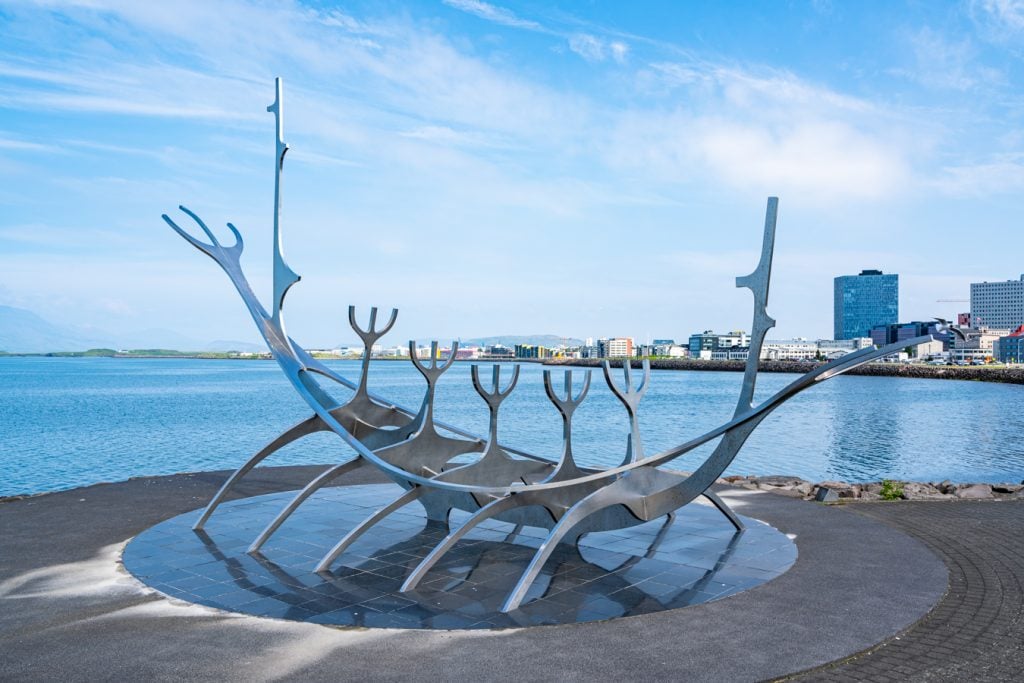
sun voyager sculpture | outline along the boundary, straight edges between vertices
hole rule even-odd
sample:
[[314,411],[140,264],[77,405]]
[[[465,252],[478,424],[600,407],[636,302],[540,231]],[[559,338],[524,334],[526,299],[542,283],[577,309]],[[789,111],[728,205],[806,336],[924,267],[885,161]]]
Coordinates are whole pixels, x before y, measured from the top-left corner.
[[[760,352],[766,333],[776,323],[767,313],[778,199],[768,199],[760,261],[752,273],[735,281],[753,293],[753,317],[749,354],[733,417],[713,430],[662,452],[648,455],[643,449],[637,412],[650,381],[649,361],[643,363],[641,384],[634,386],[629,362],[623,362],[624,384],[618,384],[607,361],[602,365],[605,381],[627,411],[630,426],[622,463],[604,470],[577,465],[572,446],[572,415],[586,397],[591,383],[590,369],[576,388],[571,370],[564,371],[564,387],[560,392],[550,370],[543,373],[544,390],[563,419],[562,453],[556,461],[501,444],[497,438],[500,407],[519,381],[518,365],[503,389],[500,365],[493,366],[489,382],[482,379],[479,366],[472,366],[473,385],[490,410],[489,433],[482,437],[434,419],[433,406],[438,380],[454,361],[458,346],[439,364],[437,341],[432,343],[429,362],[418,360],[414,342],[409,343],[410,359],[427,384],[420,407],[400,406],[368,390],[368,374],[372,346],[395,325],[396,309],[381,326],[374,307],[365,328],[358,323],[354,307],[349,308],[349,323],[365,345],[359,378],[352,380],[317,360],[286,333],[283,311],[286,295],[300,277],[287,265],[282,254],[281,179],[287,146],[282,137],[282,83],[277,78],[275,101],[267,109],[276,119],[273,289],[269,312],[256,296],[239,264],[244,245],[240,231],[228,222],[235,244],[223,245],[195,212],[179,207],[208,236],[209,244],[189,233],[165,214],[162,219],[188,242],[215,261],[229,276],[287,380],[314,412],[309,418],[287,429],[236,470],[208,504],[193,528],[200,531],[231,489],[253,468],[277,450],[310,434],[331,430],[356,453],[353,458],[328,468],[302,488],[253,541],[247,552],[255,553],[316,490],[362,466],[376,467],[405,491],[344,534],[319,562],[315,571],[326,572],[353,542],[395,511],[416,501],[425,508],[428,520],[446,524],[453,508],[471,513],[465,523],[453,530],[410,572],[401,587],[403,593],[415,589],[438,561],[473,528],[490,519],[550,530],[504,600],[503,613],[517,609],[557,544],[576,541],[588,532],[623,529],[668,516],[699,497],[707,498],[739,532],[744,523],[709,487],[721,476],[752,432],[770,413],[799,392],[870,361],[930,340],[927,336],[878,348],[864,348],[811,370],[759,404],[753,404]],[[689,475],[664,469],[680,456],[716,439],[720,439],[710,456]],[[324,382],[338,384],[354,392],[348,401],[340,404],[321,387]],[[454,458],[475,455],[468,464]]]

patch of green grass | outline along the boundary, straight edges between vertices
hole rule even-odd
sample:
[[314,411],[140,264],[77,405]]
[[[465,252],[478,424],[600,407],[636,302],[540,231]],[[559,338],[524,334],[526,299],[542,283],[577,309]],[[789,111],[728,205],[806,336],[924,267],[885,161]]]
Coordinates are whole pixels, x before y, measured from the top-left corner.
[[888,501],[901,499],[904,493],[901,483],[893,480],[882,480],[882,487],[880,493],[881,498]]

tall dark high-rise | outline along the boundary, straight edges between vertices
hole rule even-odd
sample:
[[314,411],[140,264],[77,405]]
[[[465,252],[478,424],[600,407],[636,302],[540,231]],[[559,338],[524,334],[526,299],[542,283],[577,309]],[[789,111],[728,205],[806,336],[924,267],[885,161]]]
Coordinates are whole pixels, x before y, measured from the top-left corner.
[[898,320],[898,274],[884,274],[878,270],[863,270],[859,275],[839,276],[834,279],[834,339],[850,339],[870,336],[871,329],[876,326],[896,324]]

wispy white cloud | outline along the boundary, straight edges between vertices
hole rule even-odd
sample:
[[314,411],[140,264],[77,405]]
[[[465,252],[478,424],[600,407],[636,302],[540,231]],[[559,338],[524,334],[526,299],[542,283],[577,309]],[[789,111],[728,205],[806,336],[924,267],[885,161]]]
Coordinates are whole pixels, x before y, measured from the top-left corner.
[[[124,289],[125,310],[146,311],[148,292],[202,272],[198,280],[155,297],[162,306],[224,284],[186,249],[154,270],[152,257],[116,278],[104,274],[111,263],[137,256],[140,245],[180,246],[155,217],[183,200],[218,226],[231,219],[244,229],[259,291],[269,288],[260,245],[270,230],[267,195],[272,118],[265,113],[274,74],[286,81],[286,138],[293,146],[288,172],[289,259],[307,277],[291,302],[307,325],[317,326],[315,301],[336,301],[339,293],[418,308],[416,324],[434,326],[438,290],[453,298],[449,311],[492,309],[470,285],[502,272],[530,283],[530,293],[558,291],[609,302],[624,321],[664,315],[657,301],[629,305],[668,281],[700,289],[700,276],[677,276],[680,269],[730,278],[742,253],[721,252],[717,232],[698,217],[723,212],[722,225],[750,225],[756,244],[760,215],[733,209],[741,197],[778,194],[805,211],[803,239],[822,240],[822,216],[874,210],[879,233],[893,224],[896,202],[1020,192],[1020,138],[994,136],[974,150],[941,107],[905,101],[906,79],[895,95],[820,76],[699,53],[552,14],[526,16],[487,2],[451,0],[450,7],[523,32],[528,48],[508,33],[455,30],[420,7],[395,14],[315,9],[298,3],[180,1],[174,3],[96,2],[13,7],[8,34],[29,41],[42,32],[63,47],[29,54],[0,45],[0,104],[24,120],[26,112],[80,124],[47,138],[6,123],[0,138],[0,173],[8,179],[0,203],[12,197],[22,213],[0,230],[7,286],[23,294],[45,277],[48,295],[66,288],[82,308],[114,288]],[[77,290],[66,259],[17,265],[20,253],[58,242],[77,226],[63,218],[30,216],[43,202],[21,177],[82,207],[81,234],[103,241],[110,235],[96,228],[112,203],[118,208],[111,234],[131,236],[136,248],[79,270],[95,282]],[[948,82],[929,94],[952,89],[955,105],[969,112],[992,79],[978,67],[975,41],[917,32],[924,49],[945,50]],[[607,242],[599,238],[626,234],[660,245],[688,240],[675,260],[656,258],[623,295],[607,277]],[[431,234],[448,240],[444,258],[425,267],[418,246]],[[544,249],[496,249],[490,235],[513,234]],[[233,300],[225,294],[197,323],[216,325]],[[51,147],[68,149],[45,175],[32,167]],[[22,225],[66,227],[28,239]],[[337,255],[362,254],[337,276]],[[861,230],[851,223],[827,225],[837,234]],[[732,315],[709,307],[690,312],[722,318]],[[552,308],[550,321],[584,310]],[[698,215],[681,236],[680,215]],[[588,321],[610,315],[594,308]],[[219,326],[215,336],[238,336]]]
[[890,198],[901,195],[912,185],[914,146],[905,141],[906,122],[901,116],[867,101],[812,84],[784,72],[756,74],[733,67],[695,62],[656,62],[641,70],[641,87],[652,94],[660,91],[665,102],[678,105],[666,110],[636,110],[623,115],[607,149],[612,162],[645,169],[664,180],[689,181],[705,176],[730,187],[769,193],[796,192],[814,202],[827,202]]
[[0,132],[0,150],[52,153],[61,153],[64,151],[59,145],[41,143],[23,140],[5,136]]
[[924,27],[909,36],[908,41],[913,49],[915,60],[914,68],[893,68],[892,73],[915,81],[927,87],[964,91],[1005,82],[1005,75],[997,69],[979,64],[976,60],[977,50],[969,38],[953,39],[929,27]]
[[962,197],[976,198],[1002,194],[1018,194],[1024,191],[1024,155],[1005,155],[1004,158],[992,160],[988,162],[956,166],[943,167],[937,177],[931,180],[929,184],[946,194]]
[[629,46],[621,40],[614,40],[608,41],[586,33],[579,33],[569,36],[568,43],[571,50],[588,61],[599,62],[611,59],[620,64],[625,63],[629,52]]
[[511,10],[478,0],[443,0],[446,5],[471,14],[492,22],[507,26],[537,31],[545,30],[543,26],[537,22],[521,18],[515,15]]
[[529,19],[523,19],[508,9],[478,0],[443,0],[446,5],[474,15],[486,20],[506,26],[559,36],[567,42],[569,49],[589,62],[597,63],[610,60],[622,65],[626,62],[630,49],[628,44],[620,38],[605,38],[596,36],[590,33],[554,28]]
[[1024,0],[972,0],[971,7],[975,15],[989,28],[995,31],[999,37],[1006,38],[1024,32]]

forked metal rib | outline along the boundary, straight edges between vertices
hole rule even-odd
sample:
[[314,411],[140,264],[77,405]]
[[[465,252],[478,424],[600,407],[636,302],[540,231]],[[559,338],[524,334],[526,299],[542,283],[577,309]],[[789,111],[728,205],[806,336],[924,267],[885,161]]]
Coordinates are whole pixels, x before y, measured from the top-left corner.
[[331,564],[354,542],[367,531],[390,514],[419,498],[424,492],[423,487],[415,487],[405,492],[386,506],[377,511],[354,528],[333,547],[321,560],[315,568],[316,573],[329,571]]
[[644,455],[638,418],[639,403],[649,388],[650,374],[650,362],[648,358],[643,361],[643,378],[638,388],[633,387],[631,377],[631,364],[629,359],[624,359],[623,364],[625,389],[620,389],[612,376],[610,362],[606,359],[602,365],[606,382],[613,393],[622,403],[626,409],[630,424],[630,431],[625,458],[621,464],[625,465],[642,459]]
[[[443,438],[436,434],[433,419],[434,384],[455,359],[457,344],[444,366],[438,367],[436,342],[432,344],[430,366],[420,362],[411,348],[412,362],[427,380],[428,388],[420,413],[411,422],[397,415],[397,407],[369,399],[347,413],[321,386],[315,375],[339,378],[293,342],[285,331],[281,311],[286,293],[299,278],[283,260],[280,229],[281,173],[287,146],[283,141],[281,84],[278,79],[275,102],[267,109],[276,115],[273,298],[270,314],[254,293],[241,268],[242,238],[232,224],[227,224],[237,242],[225,247],[195,214],[182,207],[208,237],[209,244],[189,235],[166,216],[167,223],[191,244],[215,260],[233,282],[288,381],[318,416],[278,437],[231,476],[196,524],[200,528],[228,491],[249,470],[270,453],[309,430],[330,429],[359,454],[358,459],[321,474],[275,521],[279,525],[311,492],[344,469],[368,461],[410,490],[356,527],[324,557],[317,569],[324,570],[352,541],[389,514],[422,495],[425,507],[446,510],[453,504],[469,507],[495,495],[495,501],[475,511],[468,523],[448,536],[418,567],[402,587],[410,590],[435,561],[476,525],[502,512],[529,505],[542,505],[557,522],[506,601],[505,612],[519,607],[557,543],[571,534],[580,535],[576,526],[596,512],[617,504],[629,509],[618,511],[629,518],[612,521],[616,514],[591,519],[591,525],[623,525],[667,514],[703,494],[740,529],[739,518],[708,488],[722,474],[752,431],[776,407],[803,389],[893,350],[895,345],[857,352],[799,378],[756,407],[753,402],[760,353],[766,333],[775,324],[767,311],[778,199],[769,197],[760,263],[752,274],[737,279],[737,286],[750,288],[754,297],[752,333],[742,387],[732,419],[698,437],[650,457],[644,457],[635,410],[647,383],[633,391],[627,365],[625,392],[610,384],[631,415],[628,457],[623,465],[593,472],[584,472],[575,465],[571,441],[571,416],[590,388],[590,372],[580,394],[573,398],[570,372],[566,374],[566,399],[554,395],[549,372],[544,373],[545,391],[563,416],[563,452],[558,466],[549,477],[521,488],[487,480],[460,482],[454,473],[449,477],[438,476],[454,455],[481,448],[483,441],[469,442]],[[713,453],[687,478],[656,469],[698,446],[722,436]],[[350,309],[350,320],[365,341],[377,334],[375,309],[367,331],[354,325],[354,311]],[[338,379],[365,398],[367,352],[360,384]],[[373,416],[395,421],[386,425],[400,428],[385,435]],[[404,438],[411,433],[411,438],[385,448],[389,439]],[[532,518],[526,510],[512,517],[517,521]],[[927,337],[903,342],[899,346],[922,343]],[[264,541],[277,527],[265,529]]]
[[512,377],[508,385],[504,390],[500,390],[500,375],[501,365],[495,364],[492,368],[492,389],[488,390],[484,388],[480,380],[478,365],[474,364],[471,367],[471,377],[475,389],[488,405],[489,415],[488,439],[483,455],[478,463],[489,462],[496,457],[507,457],[503,450],[498,446],[498,418],[500,406],[516,387],[520,373],[520,365],[514,365]]
[[573,392],[572,371],[567,369],[564,373],[564,382],[566,398],[562,399],[556,394],[552,384],[550,370],[544,370],[543,379],[545,391],[548,397],[558,410],[563,420],[563,446],[560,460],[554,471],[542,483],[550,483],[578,478],[584,474],[575,463],[572,448],[572,417],[576,409],[586,397],[590,387],[592,374],[590,370],[586,372],[583,386],[574,399]]
[[355,306],[348,306],[348,316],[350,325],[363,342],[364,350],[361,367],[361,374],[360,381],[356,390],[356,396],[367,396],[368,373],[374,344],[392,328],[397,320],[398,310],[392,309],[389,319],[383,328],[377,329],[376,324],[378,307],[371,307],[370,317],[368,327],[364,330],[357,322],[355,316]]

